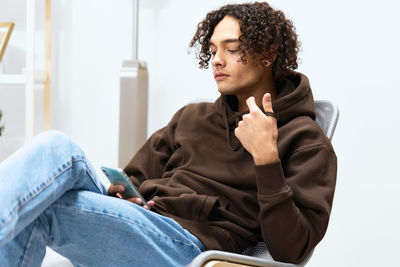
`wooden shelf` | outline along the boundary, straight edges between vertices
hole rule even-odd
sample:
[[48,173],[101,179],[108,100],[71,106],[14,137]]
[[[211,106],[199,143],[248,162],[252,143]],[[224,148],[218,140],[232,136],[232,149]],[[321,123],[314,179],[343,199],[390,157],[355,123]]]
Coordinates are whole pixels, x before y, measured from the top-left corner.
[[0,74],[0,85],[24,85],[25,87],[26,79],[25,75],[21,74]]

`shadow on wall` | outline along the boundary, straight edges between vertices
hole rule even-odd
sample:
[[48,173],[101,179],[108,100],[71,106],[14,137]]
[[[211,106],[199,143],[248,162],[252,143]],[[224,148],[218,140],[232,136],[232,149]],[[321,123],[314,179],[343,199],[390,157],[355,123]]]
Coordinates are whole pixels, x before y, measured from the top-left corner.
[[20,85],[18,86],[14,85],[12,86],[0,85],[0,107],[2,111],[3,117],[2,115],[1,125],[4,125],[4,130],[0,138],[0,162],[2,161],[18,149],[24,143],[25,139],[25,129],[24,124],[25,120],[24,95],[25,87]]
[[21,74],[23,73],[23,69],[25,66],[25,50],[23,50],[17,47],[13,46],[7,46],[7,48],[4,55],[3,60],[1,63],[0,74]]
[[169,0],[153,0],[151,1],[140,1],[140,7],[147,8],[163,9],[164,8],[169,6],[170,2]]
[[[13,153],[24,144],[25,140],[25,85],[0,85],[0,108],[3,114],[2,121],[2,125],[4,125],[4,130],[0,138],[0,162],[2,161]],[[42,131],[44,123],[43,120],[43,89],[37,87],[34,94],[35,102],[35,109],[34,113],[35,127],[34,131],[37,133]]]

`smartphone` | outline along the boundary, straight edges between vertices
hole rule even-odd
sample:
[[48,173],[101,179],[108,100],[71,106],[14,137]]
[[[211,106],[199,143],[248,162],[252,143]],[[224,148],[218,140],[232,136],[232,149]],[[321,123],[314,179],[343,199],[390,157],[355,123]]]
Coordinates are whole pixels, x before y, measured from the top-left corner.
[[136,197],[141,199],[142,200],[142,204],[141,205],[146,207],[150,209],[147,203],[143,197],[135,187],[132,182],[127,175],[122,169],[118,168],[116,169],[103,166],[101,166],[101,170],[104,172],[111,184],[116,185],[123,185],[125,188],[125,192],[121,193],[124,198],[131,198]]

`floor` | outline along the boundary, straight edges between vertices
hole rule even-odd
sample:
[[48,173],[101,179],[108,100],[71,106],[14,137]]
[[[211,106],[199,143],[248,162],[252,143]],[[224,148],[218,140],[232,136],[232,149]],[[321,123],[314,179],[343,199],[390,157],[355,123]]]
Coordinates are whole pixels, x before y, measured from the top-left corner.
[[46,255],[42,264],[41,267],[73,267],[73,266],[70,261],[66,258],[57,253],[51,249],[47,247],[46,251]]

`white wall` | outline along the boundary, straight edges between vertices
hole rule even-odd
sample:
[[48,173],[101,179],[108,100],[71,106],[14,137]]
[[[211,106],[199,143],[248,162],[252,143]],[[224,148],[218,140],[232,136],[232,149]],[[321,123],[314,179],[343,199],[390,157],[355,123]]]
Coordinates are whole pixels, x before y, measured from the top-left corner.
[[[310,78],[315,98],[333,100],[340,106],[341,116],[333,141],[339,159],[338,182],[330,224],[326,236],[316,250],[309,266],[380,266],[391,265],[396,260],[397,246],[400,236],[400,202],[398,198],[399,176],[398,152],[400,148],[397,104],[400,97],[398,82],[398,70],[400,39],[399,35],[400,21],[398,14],[400,4],[396,1],[365,1],[271,0],[272,6],[282,9],[294,22],[303,44],[303,51],[299,56],[304,60],[298,69]],[[131,1],[54,0],[55,28],[56,32],[54,45],[55,65],[53,126],[66,132],[82,146],[95,165],[106,164],[116,165],[117,148],[119,68],[122,60],[131,57],[130,46]],[[209,10],[228,2],[224,1],[143,0],[140,4],[139,31],[139,59],[147,61],[149,70],[149,133],[165,125],[177,109],[191,100],[201,98],[216,98],[218,94],[210,70],[198,70],[192,55],[187,55],[187,48],[197,24]],[[24,0],[3,0],[0,4],[0,20],[23,12]],[[6,6],[17,7],[6,12]],[[8,121],[9,128],[15,122]],[[5,96],[0,90],[0,99]]]

